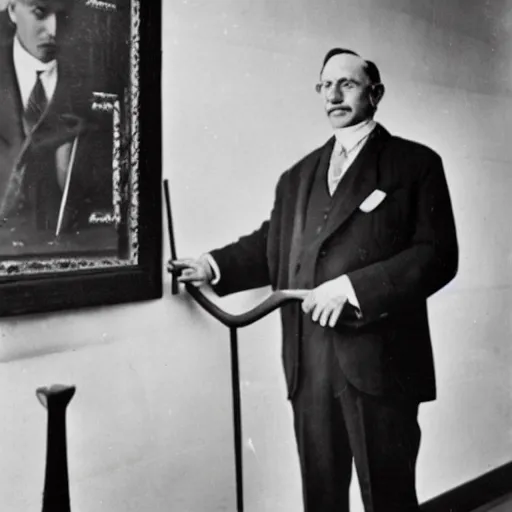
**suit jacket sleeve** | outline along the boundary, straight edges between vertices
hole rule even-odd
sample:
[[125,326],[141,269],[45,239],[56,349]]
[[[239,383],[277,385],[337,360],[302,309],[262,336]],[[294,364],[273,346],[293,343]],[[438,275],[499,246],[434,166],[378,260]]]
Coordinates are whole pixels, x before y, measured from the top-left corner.
[[455,225],[450,198],[441,159],[435,154],[418,182],[415,228],[410,245],[406,249],[384,261],[376,262],[347,274],[353,286],[359,302],[364,322],[372,321],[388,315],[398,308],[425,300],[449,282],[456,275],[458,264],[458,248]]
[[269,222],[265,221],[259,228],[249,235],[241,237],[238,241],[210,252],[220,270],[220,280],[212,289],[220,296],[249,289],[261,287],[269,284],[269,275],[266,254],[266,244],[269,226]]

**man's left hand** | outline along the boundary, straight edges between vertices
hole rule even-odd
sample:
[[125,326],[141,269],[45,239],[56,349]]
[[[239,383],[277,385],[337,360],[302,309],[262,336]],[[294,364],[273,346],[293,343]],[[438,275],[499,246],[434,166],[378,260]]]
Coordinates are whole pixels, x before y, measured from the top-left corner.
[[329,281],[328,281],[311,290],[302,303],[302,311],[307,314],[311,313],[311,317],[314,322],[318,322],[323,327],[327,326],[334,327],[338,320],[352,290],[351,284],[347,276],[344,275]]

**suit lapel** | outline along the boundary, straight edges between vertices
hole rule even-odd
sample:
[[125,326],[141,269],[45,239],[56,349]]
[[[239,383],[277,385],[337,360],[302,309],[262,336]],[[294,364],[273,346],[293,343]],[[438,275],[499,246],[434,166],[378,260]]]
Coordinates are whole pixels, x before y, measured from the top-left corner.
[[368,195],[375,190],[377,185],[378,173],[378,163],[380,151],[391,135],[381,125],[377,125],[363,148],[345,174],[340,183],[335,193],[335,203],[327,221],[323,235],[323,241],[333,234],[351,215]]
[[21,98],[17,81],[15,75],[12,53],[12,44],[0,46],[0,67],[1,71],[0,76],[0,136],[5,144],[10,146],[15,145],[20,145],[24,137],[21,118],[22,108]]
[[59,76],[54,94],[42,119],[38,127],[33,131],[31,143],[32,147],[38,148],[43,146],[52,148],[54,149],[67,142],[71,142],[83,127],[83,122],[78,116],[74,115],[71,104],[69,80],[66,79],[66,75],[59,68]]
[[293,214],[293,222],[288,273],[288,287],[293,288],[293,281],[296,271],[296,266],[299,260],[302,248],[302,238],[308,201],[311,189],[316,172],[319,172],[328,167],[335,140],[333,136],[328,142],[310,157],[304,164],[300,172],[297,176],[298,184],[291,184],[292,190],[297,190],[297,198]]

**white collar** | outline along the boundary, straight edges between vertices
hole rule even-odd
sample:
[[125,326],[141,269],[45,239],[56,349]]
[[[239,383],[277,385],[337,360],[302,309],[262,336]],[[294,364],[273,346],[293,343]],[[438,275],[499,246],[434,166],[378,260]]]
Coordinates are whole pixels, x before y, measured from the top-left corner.
[[57,63],[56,59],[46,63],[39,60],[28,52],[21,44],[17,36],[15,36],[13,46],[13,57],[16,70],[23,70],[23,73],[31,74],[35,76],[36,72],[39,71],[45,73],[53,72],[57,68]]
[[336,138],[337,145],[342,147],[348,153],[352,150],[373,131],[377,124],[372,118],[370,118],[355,125],[337,129],[335,130],[334,134]]
[[13,55],[14,67],[22,102],[23,108],[26,108],[36,80],[36,73],[41,72],[41,81],[45,91],[48,101],[51,101],[55,92],[58,76],[58,67],[55,59],[47,63],[41,62],[25,50],[16,36],[13,43]]

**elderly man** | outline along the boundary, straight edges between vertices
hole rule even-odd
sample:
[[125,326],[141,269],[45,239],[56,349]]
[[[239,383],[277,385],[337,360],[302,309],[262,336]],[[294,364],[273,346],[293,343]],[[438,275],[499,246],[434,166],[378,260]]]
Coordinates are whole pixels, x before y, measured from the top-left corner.
[[427,298],[447,284],[457,274],[458,248],[450,198],[440,157],[423,145],[392,135],[373,118],[384,91],[377,66],[349,50],[336,48],[326,54],[317,87],[335,135],[322,146],[309,154],[282,175],[277,186],[274,206],[269,220],[251,234],[196,260],[181,260],[169,263],[169,269],[182,269],[181,282],[210,283],[219,296],[270,284],[274,289],[301,288],[311,290],[301,306],[291,305],[282,308],[283,362],[292,407],[302,475],[305,511],[347,512],[352,459],[356,466],[366,511],[381,512],[419,511],[415,487],[415,467],[421,435],[417,420],[419,403],[435,399],[435,378],[427,314]]

